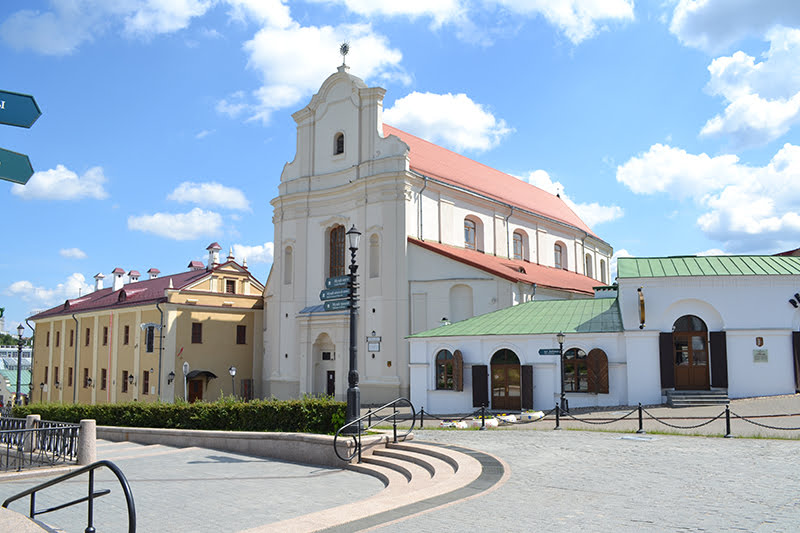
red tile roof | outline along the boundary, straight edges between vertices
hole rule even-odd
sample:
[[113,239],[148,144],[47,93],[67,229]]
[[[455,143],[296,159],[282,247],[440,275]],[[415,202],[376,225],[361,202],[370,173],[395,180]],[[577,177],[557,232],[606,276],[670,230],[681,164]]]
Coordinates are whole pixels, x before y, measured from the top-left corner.
[[207,250],[221,250],[221,246],[216,242],[212,242],[206,249]]
[[169,286],[171,280],[175,289],[179,289],[200,278],[209,274],[208,270],[184,272],[168,276],[126,284],[120,289],[115,291],[111,288],[105,288],[88,294],[79,298],[65,301],[65,303],[34,315],[29,319],[34,320],[65,314],[77,313],[105,308],[153,303],[166,300],[165,291]]
[[567,205],[561,198],[512,176],[388,125],[384,124],[384,135],[395,135],[410,147],[410,168],[419,173],[514,206],[575,227],[597,238],[593,232]]
[[187,266],[187,268],[193,268],[197,269],[201,268],[205,268],[205,264],[200,261],[196,260],[191,260]]
[[118,267],[111,271],[112,274],[124,274],[125,272],[122,268]]
[[479,269],[512,282],[522,282],[539,286],[562,290],[589,295],[594,295],[593,286],[600,285],[598,281],[571,271],[536,264],[521,260],[510,259],[487,254],[481,252],[429,241],[422,241],[408,236],[408,242],[422,248]]

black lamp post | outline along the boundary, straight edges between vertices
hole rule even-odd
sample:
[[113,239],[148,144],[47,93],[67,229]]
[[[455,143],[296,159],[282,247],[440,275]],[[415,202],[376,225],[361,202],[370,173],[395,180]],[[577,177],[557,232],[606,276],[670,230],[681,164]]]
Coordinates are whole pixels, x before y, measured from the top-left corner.
[[232,380],[232,395],[235,396],[235,377],[237,370],[235,366],[230,366],[228,370]]
[[40,403],[42,403],[43,399],[43,390],[45,385],[42,381],[39,386],[40,390]]
[[20,323],[17,329],[18,333],[18,347],[17,370],[17,377],[16,392],[15,401],[16,405],[21,405],[21,397],[20,393],[21,379],[21,366],[22,356],[23,338],[24,326]]
[[[361,234],[354,226],[346,233],[351,254],[350,275],[350,347],[348,382],[349,386],[347,390],[346,424],[360,418],[360,391],[358,386],[359,378],[357,367],[357,323],[356,319],[357,313],[357,273],[356,255]],[[348,432],[357,433],[358,427],[351,426]]]
[[565,338],[564,332],[560,332],[556,335],[559,346],[559,364],[561,377],[560,406],[560,411],[568,411],[565,394],[564,385],[564,376],[565,378],[564,369],[563,346]]

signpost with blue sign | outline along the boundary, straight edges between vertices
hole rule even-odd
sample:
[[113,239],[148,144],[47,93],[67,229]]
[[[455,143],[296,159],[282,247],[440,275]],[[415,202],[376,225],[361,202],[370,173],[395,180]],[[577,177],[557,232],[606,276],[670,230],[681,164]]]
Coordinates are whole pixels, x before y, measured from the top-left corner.
[[328,289],[320,291],[320,300],[331,300],[345,298],[349,298],[351,294],[351,289],[348,287],[341,287],[343,288]]
[[[33,96],[14,92],[0,90],[0,124],[26,128],[30,128],[42,114]],[[33,169],[27,156],[8,150],[0,149],[0,179],[25,185],[33,173]]]
[[558,348],[545,348],[543,349],[539,349],[538,351],[539,355],[560,355],[560,349]]
[[350,308],[350,299],[344,299],[342,300],[332,300],[324,302],[324,310],[327,311],[345,310]]
[[350,284],[350,275],[343,275],[334,277],[326,278],[325,285],[327,289],[346,287]]

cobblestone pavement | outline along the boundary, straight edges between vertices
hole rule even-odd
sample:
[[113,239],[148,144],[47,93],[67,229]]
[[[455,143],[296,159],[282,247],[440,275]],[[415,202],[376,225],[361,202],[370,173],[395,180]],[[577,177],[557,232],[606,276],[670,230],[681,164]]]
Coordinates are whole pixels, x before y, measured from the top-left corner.
[[509,532],[560,531],[614,532],[625,531],[711,531],[796,532],[800,527],[800,443],[794,441],[759,439],[731,439],[662,435],[640,435],[571,431],[451,431],[425,430],[417,433],[418,440],[457,444],[493,454],[505,461],[511,471],[510,479],[496,490],[471,500],[460,502],[376,529],[381,532],[408,531],[428,532],[497,531]]

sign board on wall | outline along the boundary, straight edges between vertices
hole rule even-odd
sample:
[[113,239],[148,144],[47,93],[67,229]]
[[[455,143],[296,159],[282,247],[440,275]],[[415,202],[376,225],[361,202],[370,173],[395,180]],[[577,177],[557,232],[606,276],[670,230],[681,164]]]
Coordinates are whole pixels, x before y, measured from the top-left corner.
[[768,349],[753,349],[753,363],[768,363]]

